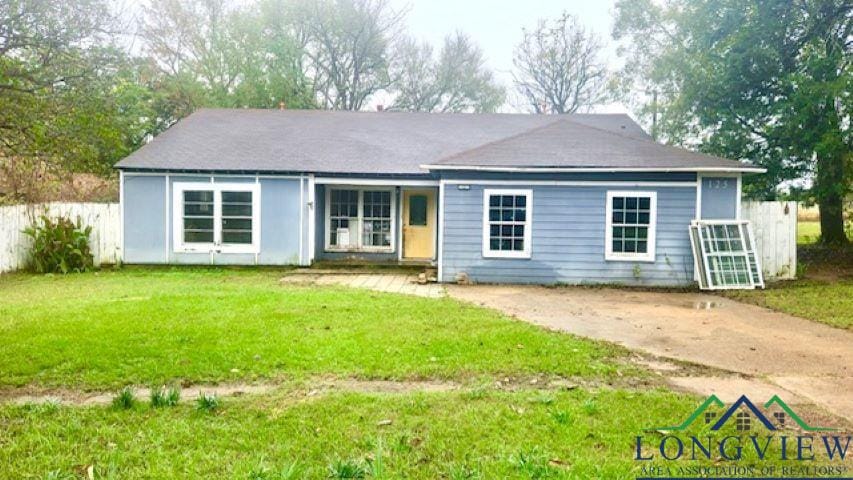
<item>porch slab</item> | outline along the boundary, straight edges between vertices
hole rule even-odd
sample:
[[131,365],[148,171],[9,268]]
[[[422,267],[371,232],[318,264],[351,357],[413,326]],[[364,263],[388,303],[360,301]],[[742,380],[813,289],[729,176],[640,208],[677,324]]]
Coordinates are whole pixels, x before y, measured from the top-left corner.
[[445,288],[441,285],[436,283],[418,284],[418,275],[410,273],[369,273],[354,271],[313,271],[309,269],[298,269],[281,278],[280,283],[285,284],[318,285],[338,285],[347,287],[365,289],[389,293],[396,293],[431,298],[439,298],[445,296]]

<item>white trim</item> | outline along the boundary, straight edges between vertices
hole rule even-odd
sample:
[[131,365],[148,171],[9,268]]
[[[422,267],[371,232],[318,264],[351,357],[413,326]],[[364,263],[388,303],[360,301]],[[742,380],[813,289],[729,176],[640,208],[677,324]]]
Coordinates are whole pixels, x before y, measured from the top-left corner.
[[[337,185],[336,185],[333,188],[329,187],[325,188],[324,237],[324,251],[328,252],[351,253],[396,253],[397,231],[396,204],[395,197],[396,187],[392,186]],[[332,190],[354,190],[358,192],[358,218],[354,232],[358,247],[354,248],[343,248],[331,246],[329,241],[330,221],[330,195]],[[364,218],[363,203],[365,191],[390,191],[390,219],[391,223],[390,230],[390,245],[386,247],[361,246],[363,241],[362,235]],[[352,239],[353,232],[351,227],[350,235]]]
[[316,239],[316,188],[313,174],[308,176],[308,229],[308,264],[312,265],[315,259]]
[[165,251],[165,263],[170,263],[170,234],[168,226],[170,221],[171,209],[171,201],[170,188],[171,186],[170,175],[165,175],[165,198],[164,211],[166,222],[164,249]]
[[[209,252],[211,256],[215,253],[260,253],[260,183],[227,183],[175,182],[172,186],[172,205],[173,249],[177,253],[198,253]],[[214,195],[214,243],[184,243],[183,238],[182,211],[183,203],[182,198],[184,190],[199,190],[212,191]],[[222,199],[221,195],[223,191],[247,191],[252,192],[252,245],[222,245],[221,238]]]
[[682,187],[692,188],[696,186],[696,181],[674,181],[670,182],[652,181],[571,181],[549,180],[486,180],[472,179],[466,180],[454,179],[442,180],[446,185],[508,185],[531,186],[582,186],[599,187],[603,186],[628,187]]
[[438,198],[437,213],[438,217],[437,226],[438,235],[437,246],[437,276],[438,282],[442,282],[443,266],[444,233],[444,208],[445,186],[445,181],[441,180],[439,184]]
[[[483,194],[483,213],[482,236],[482,256],[485,258],[507,258],[530,259],[532,250],[533,206],[533,193],[532,189],[484,189]],[[526,206],[524,228],[524,249],[521,251],[511,251],[491,250],[490,245],[490,240],[489,197],[493,195],[505,195],[526,196]]]
[[[261,247],[260,243],[261,239],[260,234],[260,229],[258,229],[259,233],[257,240],[258,242],[258,250],[254,254],[254,261],[255,265],[259,265],[259,256]],[[261,208],[263,203],[259,194],[258,196],[258,208],[257,215],[258,219],[262,218]],[[257,176],[255,176],[255,183],[260,189],[260,178]],[[253,206],[254,204],[254,195],[253,197]],[[253,239],[254,237],[254,230],[253,232]],[[254,226],[254,220],[253,223]]]
[[238,178],[281,179],[299,179],[301,175],[266,175],[244,174],[238,174],[202,172],[192,173],[176,171],[172,170],[155,172],[141,172],[118,170],[126,176],[160,176],[169,175],[173,177],[213,178],[215,177]]
[[119,170],[120,177],[119,188],[119,204],[120,232],[119,247],[120,245],[119,259],[124,263],[125,245],[125,215],[124,211],[125,205],[125,197],[124,172]]
[[387,179],[359,178],[339,177],[318,177],[314,180],[317,184],[330,185],[343,185],[374,186],[439,186],[439,180],[424,180],[402,179],[395,179],[391,178]]
[[[657,192],[653,191],[607,191],[606,195],[605,242],[605,261],[614,261],[655,262],[656,240],[656,221],[657,199]],[[647,253],[633,253],[613,252],[612,245],[612,201],[613,197],[623,197],[648,197],[650,200],[650,211],[647,238]]]
[[299,220],[298,233],[299,237],[298,244],[299,251],[298,260],[299,265],[305,265],[304,250],[303,228],[304,218],[304,212],[306,208],[304,200],[304,195],[305,185],[304,178],[299,178],[299,185],[300,192],[299,197]]
[[696,206],[695,219],[701,219],[702,209],[702,192],[703,176],[697,173],[696,192]]
[[404,193],[402,188],[398,189],[395,188],[395,192],[399,192],[399,197],[394,199],[399,202],[399,209],[397,217],[397,237],[399,244],[397,251],[398,254],[397,257],[398,262],[402,262],[403,258],[403,216],[404,208],[403,204],[404,200]]
[[420,168],[428,170],[447,170],[470,171],[501,172],[564,172],[568,173],[575,172],[656,172],[664,173],[671,172],[742,172],[765,173],[766,169],[759,167],[687,167],[635,167],[629,168],[615,167],[515,167],[448,165],[421,164]]
[[742,175],[738,175],[736,181],[736,208],[735,219],[741,219],[742,187]]

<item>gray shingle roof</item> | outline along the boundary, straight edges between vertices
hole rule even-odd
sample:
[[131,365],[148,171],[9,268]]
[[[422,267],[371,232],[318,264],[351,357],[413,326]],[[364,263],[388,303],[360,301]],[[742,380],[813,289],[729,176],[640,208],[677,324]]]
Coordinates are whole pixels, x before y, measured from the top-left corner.
[[242,172],[301,172],[359,174],[425,174],[424,164],[455,165],[542,166],[615,165],[743,166],[738,163],[655,144],[641,128],[626,115],[577,114],[557,116],[510,114],[439,114],[392,112],[345,112],[288,110],[202,109],[184,119],[117,164],[121,169]]

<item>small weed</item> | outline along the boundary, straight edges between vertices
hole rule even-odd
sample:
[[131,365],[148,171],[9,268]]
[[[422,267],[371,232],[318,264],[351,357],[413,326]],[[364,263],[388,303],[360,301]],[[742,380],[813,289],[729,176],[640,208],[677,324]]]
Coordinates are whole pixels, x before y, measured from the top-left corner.
[[176,406],[180,399],[180,390],[175,387],[170,388],[166,390],[159,388],[152,388],[150,396],[150,404],[152,408],[165,407],[169,407]]
[[640,265],[636,263],[633,267],[632,271],[633,275],[636,280],[640,280],[642,275],[642,271]]
[[113,407],[119,409],[132,409],[136,401],[135,395],[133,391],[130,387],[126,387],[120,391],[118,395],[113,398],[112,403]]
[[478,480],[482,478],[482,474],[480,472],[477,468],[466,465],[459,465],[452,468],[449,473],[449,478],[452,480]]
[[367,472],[363,465],[359,462],[352,460],[344,460],[338,459],[330,464],[328,468],[329,474],[329,478],[342,479],[362,479],[366,477]]
[[531,450],[521,451],[510,457],[510,461],[517,469],[525,474],[525,477],[536,479],[546,478],[550,476],[554,473],[548,465],[546,457],[535,448]]
[[218,398],[215,394],[210,394],[200,393],[198,398],[196,402],[197,410],[202,411],[211,412],[215,411],[221,407],[220,402]]
[[369,472],[371,477],[377,479],[382,479],[386,478],[385,467],[383,459],[383,445],[381,439],[377,443],[375,449],[375,453],[373,457],[368,459]]
[[247,480],[293,480],[300,477],[299,472],[298,462],[293,462],[286,465],[278,470],[272,469],[265,466],[260,461],[259,464],[252,469],[247,476]]
[[589,399],[585,401],[582,407],[585,413],[592,415],[598,413],[599,409],[598,405],[594,399]]
[[559,410],[561,411],[556,411],[552,413],[552,418],[558,423],[564,425],[570,423],[571,417],[569,413],[563,410]]

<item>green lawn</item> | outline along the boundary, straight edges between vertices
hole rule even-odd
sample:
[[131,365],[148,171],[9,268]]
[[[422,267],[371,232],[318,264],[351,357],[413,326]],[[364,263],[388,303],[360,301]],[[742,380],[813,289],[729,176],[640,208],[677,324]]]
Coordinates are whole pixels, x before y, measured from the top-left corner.
[[817,242],[820,236],[820,221],[806,221],[800,220],[797,225],[797,244],[812,244]]
[[[79,478],[91,465],[97,479],[198,478],[259,479],[320,478],[364,471],[372,478],[635,478],[644,462],[633,461],[634,439],[645,428],[676,423],[689,416],[701,399],[644,386],[655,383],[650,373],[628,364],[625,349],[540,329],[493,312],[447,299],[426,299],[335,288],[279,286],[279,273],[268,270],[128,269],[83,275],[55,276],[9,275],[0,278],[0,393],[10,394],[16,387],[92,390],[170,382],[264,381],[278,386],[270,393],[222,399],[221,407],[211,414],[196,410],[193,399],[185,399],[177,407],[151,408],[142,400],[130,411],[102,406],[0,405],[0,478]],[[355,390],[310,393],[318,378],[443,379],[460,384],[454,391],[366,393]],[[535,375],[572,377],[585,386],[570,390],[550,388],[528,381]],[[516,379],[512,390],[495,385],[507,375]]]
[[853,280],[845,279],[840,279],[833,281],[803,280],[792,282],[782,282],[770,285],[764,290],[736,290],[728,291],[726,295],[737,300],[751,303],[804,318],[828,324],[840,328],[853,329]]
[[615,376],[624,349],[545,331],[457,301],[383,295],[365,290],[279,286],[279,272],[239,270],[131,270],[63,277],[13,276],[0,280],[0,359],[0,385],[70,386],[86,389],[115,388],[128,384],[160,384],[171,381],[206,382],[304,377],[323,374],[392,379],[473,377],[487,375],[543,373],[564,376]]

